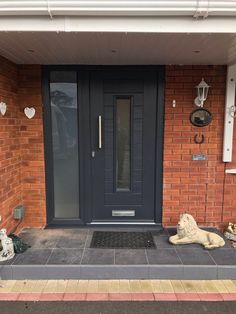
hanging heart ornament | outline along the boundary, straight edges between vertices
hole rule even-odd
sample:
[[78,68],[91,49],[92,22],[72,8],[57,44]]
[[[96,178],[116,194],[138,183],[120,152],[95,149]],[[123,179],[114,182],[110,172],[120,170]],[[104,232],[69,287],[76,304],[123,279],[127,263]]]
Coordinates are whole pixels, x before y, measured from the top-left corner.
[[2,115],[5,115],[6,111],[7,108],[6,103],[2,102],[0,102],[0,111]]
[[35,108],[31,107],[32,108],[26,107],[24,110],[24,112],[27,118],[32,119],[35,115],[36,111]]

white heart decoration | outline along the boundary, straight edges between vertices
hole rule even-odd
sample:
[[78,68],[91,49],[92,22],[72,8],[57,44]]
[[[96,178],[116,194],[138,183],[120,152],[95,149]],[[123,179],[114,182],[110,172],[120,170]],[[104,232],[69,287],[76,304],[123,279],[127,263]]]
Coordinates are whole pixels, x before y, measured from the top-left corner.
[[0,102],[0,111],[2,115],[5,115],[7,107],[6,103],[2,102]]
[[35,108],[31,107],[32,108],[26,107],[24,110],[24,112],[27,118],[32,119],[34,116],[36,112]]

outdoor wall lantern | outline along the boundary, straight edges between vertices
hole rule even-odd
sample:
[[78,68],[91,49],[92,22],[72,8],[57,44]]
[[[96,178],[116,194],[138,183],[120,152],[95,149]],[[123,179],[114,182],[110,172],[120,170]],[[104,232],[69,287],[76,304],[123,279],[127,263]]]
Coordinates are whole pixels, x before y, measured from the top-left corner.
[[4,116],[6,112],[7,108],[7,106],[5,102],[0,102],[0,113]]
[[194,101],[195,105],[199,107],[203,107],[204,102],[207,98],[208,92],[210,86],[204,81],[204,78],[202,78],[201,82],[196,86],[197,90],[197,96]]

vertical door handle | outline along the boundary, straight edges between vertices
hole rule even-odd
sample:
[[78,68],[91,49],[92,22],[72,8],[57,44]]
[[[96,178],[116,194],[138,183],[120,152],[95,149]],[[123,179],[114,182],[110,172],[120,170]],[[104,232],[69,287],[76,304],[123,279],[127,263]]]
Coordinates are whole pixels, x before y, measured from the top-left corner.
[[101,149],[102,149],[102,117],[100,114],[98,117],[98,148]]

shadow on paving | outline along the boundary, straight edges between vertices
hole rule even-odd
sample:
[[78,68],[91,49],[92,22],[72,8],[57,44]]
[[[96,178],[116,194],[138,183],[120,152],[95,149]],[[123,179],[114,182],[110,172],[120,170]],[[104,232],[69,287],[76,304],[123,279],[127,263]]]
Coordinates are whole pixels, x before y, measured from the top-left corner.
[[74,302],[14,302],[2,301],[0,304],[0,310],[1,314],[21,313],[48,314],[62,314],[67,313],[74,314],[72,313],[86,314],[93,313],[100,314],[123,313],[121,314],[130,313],[134,313],[138,314],[149,313],[149,314],[156,313],[177,314],[179,313],[184,314],[215,313],[213,314],[231,313],[235,313],[236,301],[226,302],[149,302]]

